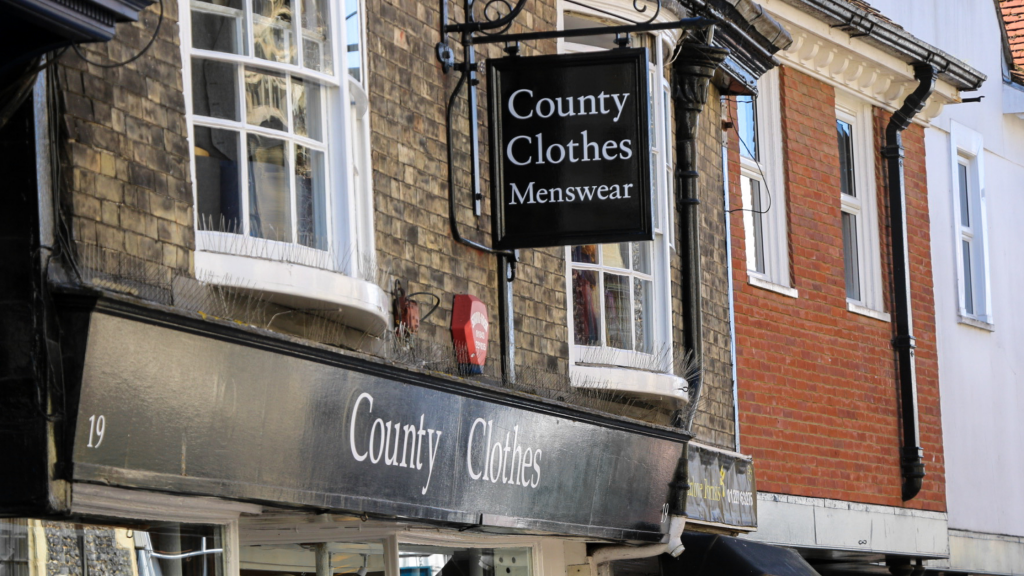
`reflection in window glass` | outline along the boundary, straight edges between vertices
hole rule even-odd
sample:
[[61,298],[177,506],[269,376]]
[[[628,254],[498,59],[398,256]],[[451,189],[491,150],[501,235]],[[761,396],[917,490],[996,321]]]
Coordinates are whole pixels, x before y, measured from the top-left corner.
[[321,88],[317,83],[296,78],[292,78],[292,108],[293,130],[296,135],[305,136],[320,142],[323,138],[321,129],[322,123]]
[[191,21],[192,45],[196,48],[236,54],[245,54],[247,46],[244,30],[245,21],[242,0],[234,0],[211,2],[203,0],[197,0],[192,3]]
[[191,68],[193,113],[197,115],[236,121],[240,119],[237,103],[237,69],[235,64],[197,58],[193,58]]
[[345,50],[347,67],[349,75],[357,81],[362,82],[362,52],[360,0],[345,0],[345,20],[347,45]]
[[748,248],[753,250],[755,269],[758,273],[765,273],[765,261],[764,247],[763,212],[760,189],[761,182],[751,179],[745,179],[744,184],[749,185],[749,193],[751,201],[751,216],[753,232],[753,246]]
[[607,244],[601,246],[603,262],[605,266],[624,269],[630,267],[626,264],[630,262],[629,251],[629,244],[623,243],[621,244]]
[[252,0],[254,48],[255,57],[274,62],[296,64],[297,54],[293,36],[291,0]]
[[853,138],[852,133],[852,126],[848,123],[841,120],[837,120],[837,130],[839,149],[840,170],[841,184],[841,192],[849,196],[856,197],[854,174]]
[[250,235],[271,240],[288,242],[292,241],[291,210],[287,148],[284,141],[251,134],[247,136],[249,180]]
[[[107,526],[20,519],[0,519],[0,576],[51,576],[55,575],[102,576],[222,576],[224,553],[221,531],[218,527],[169,523],[148,523],[146,531]],[[29,539],[30,531],[42,537]],[[45,559],[45,564],[36,560]]]
[[237,233],[241,233],[242,213],[238,163],[239,145],[238,133],[196,125],[194,132],[195,138],[195,164],[197,212],[200,229]]
[[330,9],[328,0],[302,0],[303,65],[308,68],[330,74],[333,73],[333,59],[329,28],[330,22]]
[[622,349],[632,349],[631,320],[630,290],[628,277],[619,275],[605,273],[604,278],[604,296],[606,327],[606,346]]
[[597,245],[579,245],[571,247],[571,258],[573,262],[586,263],[593,264],[597,262]]
[[240,576],[313,576],[317,573],[316,554],[319,548],[327,552],[330,564],[329,572],[336,575],[347,574],[351,576],[361,568],[365,568],[367,576],[384,576],[383,545],[379,542],[362,542],[344,543],[329,542],[325,543],[281,544],[270,544],[243,546],[240,551]]
[[844,258],[844,273],[846,285],[846,294],[847,298],[858,301],[861,299],[859,265],[858,242],[856,216],[848,213],[842,213],[842,227]]
[[757,143],[757,131],[756,120],[755,101],[753,96],[736,96],[737,108],[737,129],[740,141],[740,154],[755,160],[759,159]]
[[963,266],[964,287],[965,295],[965,311],[969,314],[975,314],[974,305],[973,284],[971,254],[971,244],[966,240],[962,240]]
[[572,270],[573,298],[574,338],[575,344],[593,346],[600,345],[600,303],[598,299],[599,289],[597,285],[597,272],[592,270]]
[[964,227],[970,227],[970,205],[969,198],[968,175],[967,165],[962,164],[958,164],[958,173],[959,187],[960,205],[961,225]]
[[[401,576],[532,576],[531,552],[530,548],[504,549],[489,549],[427,546],[407,544],[401,544],[399,551],[399,568]],[[494,465],[494,472],[512,481],[529,482],[534,473],[532,468],[533,460],[532,450],[518,454],[510,454],[500,462]]]
[[296,146],[296,167],[295,184],[297,196],[297,208],[298,242],[303,245],[323,250],[327,249],[326,222],[326,206],[324,153],[301,146]]
[[285,110],[287,105],[286,82],[285,75],[257,69],[245,68],[246,102],[246,117],[249,124],[277,130],[286,131],[288,126],[288,122]]

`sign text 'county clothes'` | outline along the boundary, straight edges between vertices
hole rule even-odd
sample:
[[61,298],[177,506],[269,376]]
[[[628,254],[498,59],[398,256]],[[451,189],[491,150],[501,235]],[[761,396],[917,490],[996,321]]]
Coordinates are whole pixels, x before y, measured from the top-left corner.
[[495,247],[502,249],[647,240],[653,239],[650,167],[650,133],[647,76],[647,54],[645,49],[621,49],[604,52],[562,56],[514,57],[488,61],[494,215]]

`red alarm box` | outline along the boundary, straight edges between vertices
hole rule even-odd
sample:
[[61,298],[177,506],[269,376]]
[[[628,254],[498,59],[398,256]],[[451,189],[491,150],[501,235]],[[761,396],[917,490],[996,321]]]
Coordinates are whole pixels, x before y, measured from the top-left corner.
[[461,372],[469,374],[481,374],[486,358],[489,339],[489,324],[487,308],[483,302],[474,296],[464,294],[454,295],[451,329],[456,352],[456,356]]

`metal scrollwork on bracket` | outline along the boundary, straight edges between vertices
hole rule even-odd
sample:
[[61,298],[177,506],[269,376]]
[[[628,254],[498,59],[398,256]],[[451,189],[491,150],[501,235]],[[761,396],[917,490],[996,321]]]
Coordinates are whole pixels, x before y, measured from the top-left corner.
[[[656,20],[660,13],[662,5],[660,0],[655,1],[656,8],[652,16],[644,21],[636,21],[625,18],[619,14],[615,13],[591,6],[577,0],[565,0],[566,4],[571,4],[585,8],[589,10],[597,12],[619,20],[625,20],[630,23],[640,25],[651,24]],[[642,0],[633,0],[632,4],[635,11],[640,14],[645,13],[648,9],[647,3]]]
[[[484,5],[483,12],[484,22],[494,22],[499,20],[512,11],[513,7],[508,0],[490,0]],[[510,19],[504,26],[498,29],[490,30],[481,30],[482,33],[489,35],[501,34],[509,30],[513,23]],[[495,5],[499,6],[503,6],[508,10],[503,14],[498,8],[494,8]]]

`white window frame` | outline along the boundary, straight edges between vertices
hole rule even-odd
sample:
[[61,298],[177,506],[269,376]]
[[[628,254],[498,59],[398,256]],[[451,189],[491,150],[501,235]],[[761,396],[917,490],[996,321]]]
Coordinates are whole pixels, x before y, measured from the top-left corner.
[[[686,382],[673,373],[674,365],[672,350],[670,249],[675,241],[674,197],[672,193],[674,165],[672,135],[671,87],[664,73],[664,66],[677,39],[677,31],[651,34],[653,48],[649,52],[650,64],[649,79],[652,127],[652,183],[654,187],[655,238],[651,244],[651,275],[643,275],[597,265],[572,263],[571,247],[565,247],[567,316],[570,343],[569,350],[570,375],[574,385],[585,387],[612,387],[619,390],[686,399]],[[574,268],[598,271],[599,286],[603,286],[603,271],[652,279],[653,291],[653,354],[607,347],[575,345],[574,332],[572,269]],[[600,6],[605,12],[588,14],[586,9],[572,4],[572,15],[606,20],[609,11],[628,17],[633,10],[631,2],[617,2],[601,1]],[[562,53],[593,52],[602,49],[566,40],[559,47]],[[602,340],[604,328],[602,297]]]
[[[297,44],[299,62],[295,64],[266,61],[254,56],[251,9],[245,11],[247,55],[192,48],[191,13],[193,3],[208,8],[208,3],[179,1],[179,16],[183,70],[183,90],[185,99],[194,200],[196,193],[194,129],[195,125],[232,130],[243,140],[250,133],[302,144],[296,136],[247,124],[244,108],[245,98],[244,70],[246,66],[288,73],[323,85],[323,144],[326,167],[325,174],[328,250],[324,251],[294,243],[258,238],[248,235],[248,171],[244,168],[247,160],[240,154],[240,187],[244,234],[200,230],[198,209],[194,211],[197,275],[214,277],[238,272],[239,263],[231,257],[253,258],[339,273],[351,277],[367,277],[373,268],[374,251],[372,198],[369,178],[356,179],[356,173],[369,175],[368,101],[362,83],[354,81],[348,74],[347,55],[341,48],[347,45],[344,1],[332,1],[330,19],[334,30],[332,46],[334,75],[301,67],[302,46]],[[191,64],[192,57],[235,64],[238,68],[239,122],[203,117],[198,120],[193,111]],[[276,293],[282,271],[265,263],[252,269],[268,272],[267,278],[250,278],[247,286],[263,288]],[[301,0],[293,0],[293,23],[300,20]],[[333,289],[311,291],[311,298],[320,300]],[[360,1],[360,31],[365,27],[365,7]],[[363,51],[362,73],[365,83],[365,41]],[[302,270],[299,274],[308,280],[312,270]],[[292,292],[304,292],[300,286],[292,286]],[[330,278],[315,284],[331,284]],[[242,0],[247,7],[252,0]],[[295,272],[289,266],[287,274]]]
[[[950,139],[951,193],[953,204],[952,220],[959,318],[962,323],[975,325],[981,323],[981,327],[990,328],[994,325],[991,303],[991,285],[989,275],[989,260],[987,215],[984,170],[984,148],[981,134],[951,120]],[[968,312],[967,305],[966,282],[963,249],[964,240],[970,243],[973,312]],[[958,169],[962,165],[967,167],[969,227],[962,226],[963,210]]]
[[[764,74],[758,81],[758,95],[755,99],[755,132],[758,160],[750,158],[740,142],[740,185],[743,208],[742,212],[746,243],[748,282],[752,285],[795,298],[799,295],[790,280],[790,272],[785,181],[782,154],[782,137],[779,80],[779,70],[775,68]],[[756,225],[759,221],[761,232],[760,244],[764,271],[757,271],[757,244]],[[755,211],[752,182],[758,183],[760,212]]]
[[[874,128],[871,104],[836,90],[836,118],[851,125],[853,133],[853,155],[854,169],[853,173],[856,198],[852,198],[837,189],[836,193],[840,198],[842,212],[857,215],[856,226],[858,257],[858,275],[860,282],[860,299],[847,298],[847,310],[885,322],[890,321],[890,315],[886,312],[882,289],[880,246],[880,234],[876,185],[876,155],[873,138]],[[841,232],[841,221],[838,227]]]

